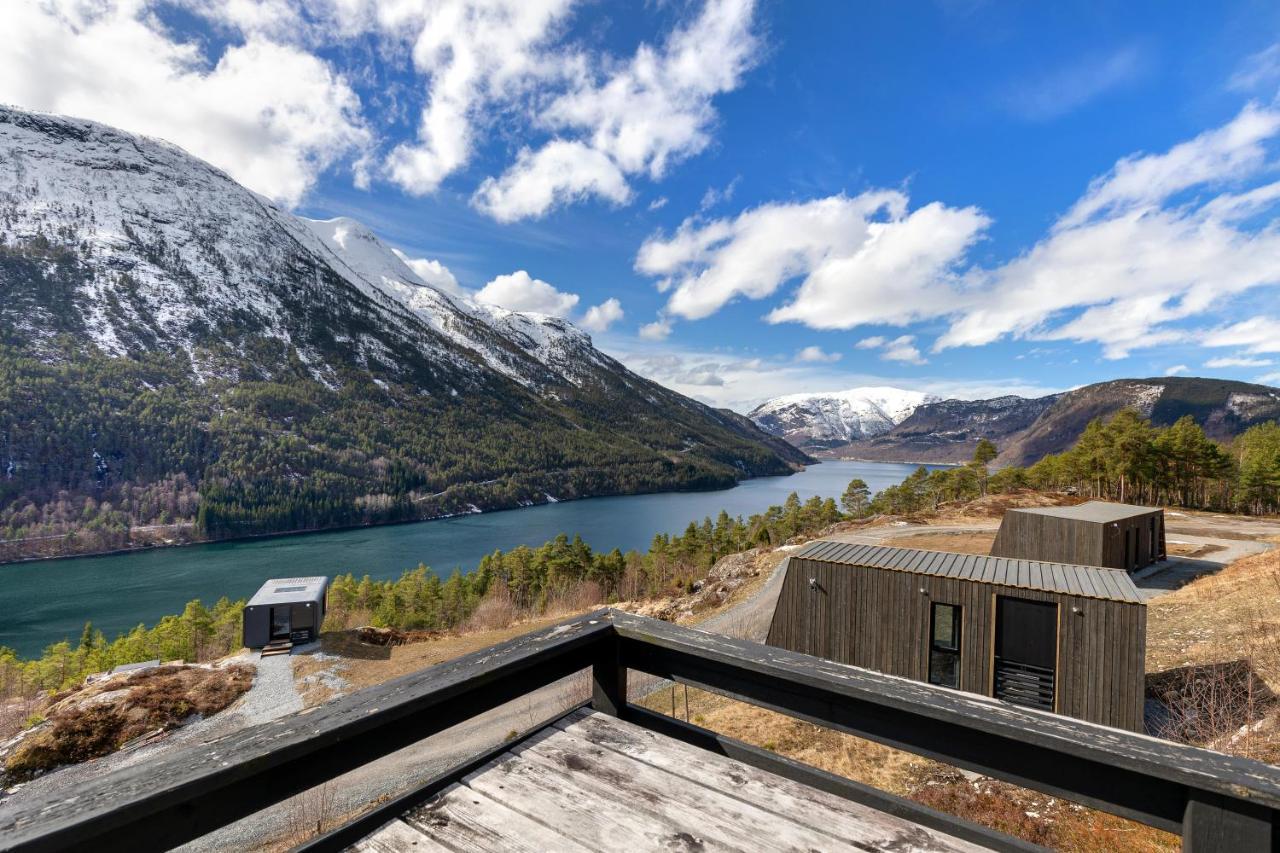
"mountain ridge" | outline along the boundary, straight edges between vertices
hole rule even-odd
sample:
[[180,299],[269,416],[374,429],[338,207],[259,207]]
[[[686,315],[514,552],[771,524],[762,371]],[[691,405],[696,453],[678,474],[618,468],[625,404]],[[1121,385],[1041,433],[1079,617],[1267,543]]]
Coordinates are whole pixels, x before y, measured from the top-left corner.
[[0,307],[0,529],[10,538],[93,528],[105,548],[130,525],[197,511],[197,522],[213,537],[422,518],[590,495],[729,486],[743,477],[790,473],[809,457],[737,416],[718,411],[641,377],[593,346],[589,335],[565,320],[468,302],[425,283],[376,234],[353,220],[304,221],[235,183],[226,174],[171,145],[86,121],[0,107],[0,278],[8,286]]
[[1134,408],[1158,426],[1168,426],[1184,415],[1192,415],[1212,439],[1228,440],[1253,424],[1280,418],[1280,389],[1241,381],[1190,377],[1162,377],[1139,379],[1115,379],[1037,398],[1010,395],[982,400],[947,399],[923,402],[887,431],[850,441],[823,445],[801,444],[819,457],[920,463],[954,463],[968,461],[980,439],[992,440],[1000,450],[996,465],[1027,465],[1050,453],[1058,453],[1070,447],[1091,419],[1113,415],[1122,408]]

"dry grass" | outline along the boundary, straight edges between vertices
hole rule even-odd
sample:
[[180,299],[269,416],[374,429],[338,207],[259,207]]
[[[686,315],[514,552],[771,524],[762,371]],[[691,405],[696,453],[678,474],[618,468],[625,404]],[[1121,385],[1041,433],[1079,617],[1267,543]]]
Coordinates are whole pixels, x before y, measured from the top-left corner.
[[1025,789],[988,779],[971,782],[954,769],[938,762],[707,692],[678,685],[658,689],[640,703],[645,706],[782,755],[1055,850],[1074,851],[1175,851],[1180,844],[1176,836]]
[[441,663],[561,621],[566,616],[556,615],[515,623],[502,628],[446,634],[426,641],[396,646],[367,645],[360,642],[356,631],[325,632],[321,638],[321,651],[327,656],[341,656],[341,661],[300,654],[293,657],[295,679],[307,707],[320,704],[333,698],[333,692],[314,680],[302,684],[302,679],[328,671],[333,671],[349,684],[348,692],[364,689]]
[[995,532],[963,532],[915,533],[886,539],[884,545],[926,550],[945,551],[969,554],[989,555],[995,536]]
[[56,767],[78,763],[112,753],[136,738],[177,728],[194,715],[208,716],[224,709],[252,687],[253,668],[235,664],[221,668],[166,666],[140,672],[122,679],[113,679],[54,697],[54,702],[44,713],[47,720],[22,741],[5,760],[5,773],[13,779],[23,780]]
[[1280,689],[1280,550],[1273,550],[1238,560],[1212,574],[1202,576],[1183,587],[1152,600],[1147,607],[1147,669],[1149,673],[1197,664],[1218,663],[1246,658],[1251,660],[1255,670],[1272,690]]

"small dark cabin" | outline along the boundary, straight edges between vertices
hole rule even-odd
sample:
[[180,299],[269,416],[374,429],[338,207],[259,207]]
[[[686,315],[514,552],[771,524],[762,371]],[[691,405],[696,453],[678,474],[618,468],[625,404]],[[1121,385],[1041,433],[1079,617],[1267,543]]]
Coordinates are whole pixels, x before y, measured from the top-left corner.
[[1143,724],[1146,609],[1139,592],[1126,572],[1102,568],[817,540],[790,557],[767,640],[769,645],[1139,732]]
[[1006,512],[991,551],[994,556],[1106,567],[1134,572],[1166,557],[1164,518],[1162,509],[1098,501],[1091,501],[1077,506],[1014,509]]
[[251,648],[260,648],[274,642],[289,641],[296,643],[310,642],[318,637],[326,610],[327,577],[300,577],[268,580],[249,601],[244,609],[243,620],[244,644]]

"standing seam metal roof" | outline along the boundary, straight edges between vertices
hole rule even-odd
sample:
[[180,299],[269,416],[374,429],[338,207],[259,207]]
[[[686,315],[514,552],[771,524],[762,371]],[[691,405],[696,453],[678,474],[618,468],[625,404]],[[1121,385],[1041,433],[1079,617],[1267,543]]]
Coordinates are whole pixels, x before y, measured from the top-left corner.
[[323,576],[274,579],[268,580],[248,602],[245,607],[313,601],[323,601],[325,591],[328,585],[328,578]]
[[960,579],[999,585],[1137,604],[1145,603],[1127,572],[1117,569],[903,548],[820,540],[810,543],[792,557],[849,565]]

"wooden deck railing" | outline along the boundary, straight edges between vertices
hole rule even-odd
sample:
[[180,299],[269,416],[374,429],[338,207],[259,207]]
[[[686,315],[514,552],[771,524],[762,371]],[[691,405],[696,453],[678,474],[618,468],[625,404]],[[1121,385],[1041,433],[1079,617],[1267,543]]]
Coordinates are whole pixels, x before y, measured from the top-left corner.
[[[1028,845],[628,703],[627,671],[638,671],[719,692],[763,707],[1070,800],[1182,835],[1185,850],[1280,850],[1280,771],[1275,767],[780,650],[613,611],[599,611],[194,749],[115,772],[59,798],[0,808],[0,850],[96,849],[166,850],[585,668],[592,670],[592,706],[667,734],[992,846],[1024,850]],[[404,798],[313,845],[316,849],[339,848],[410,802]],[[447,776],[433,780],[421,796],[449,782]]]

